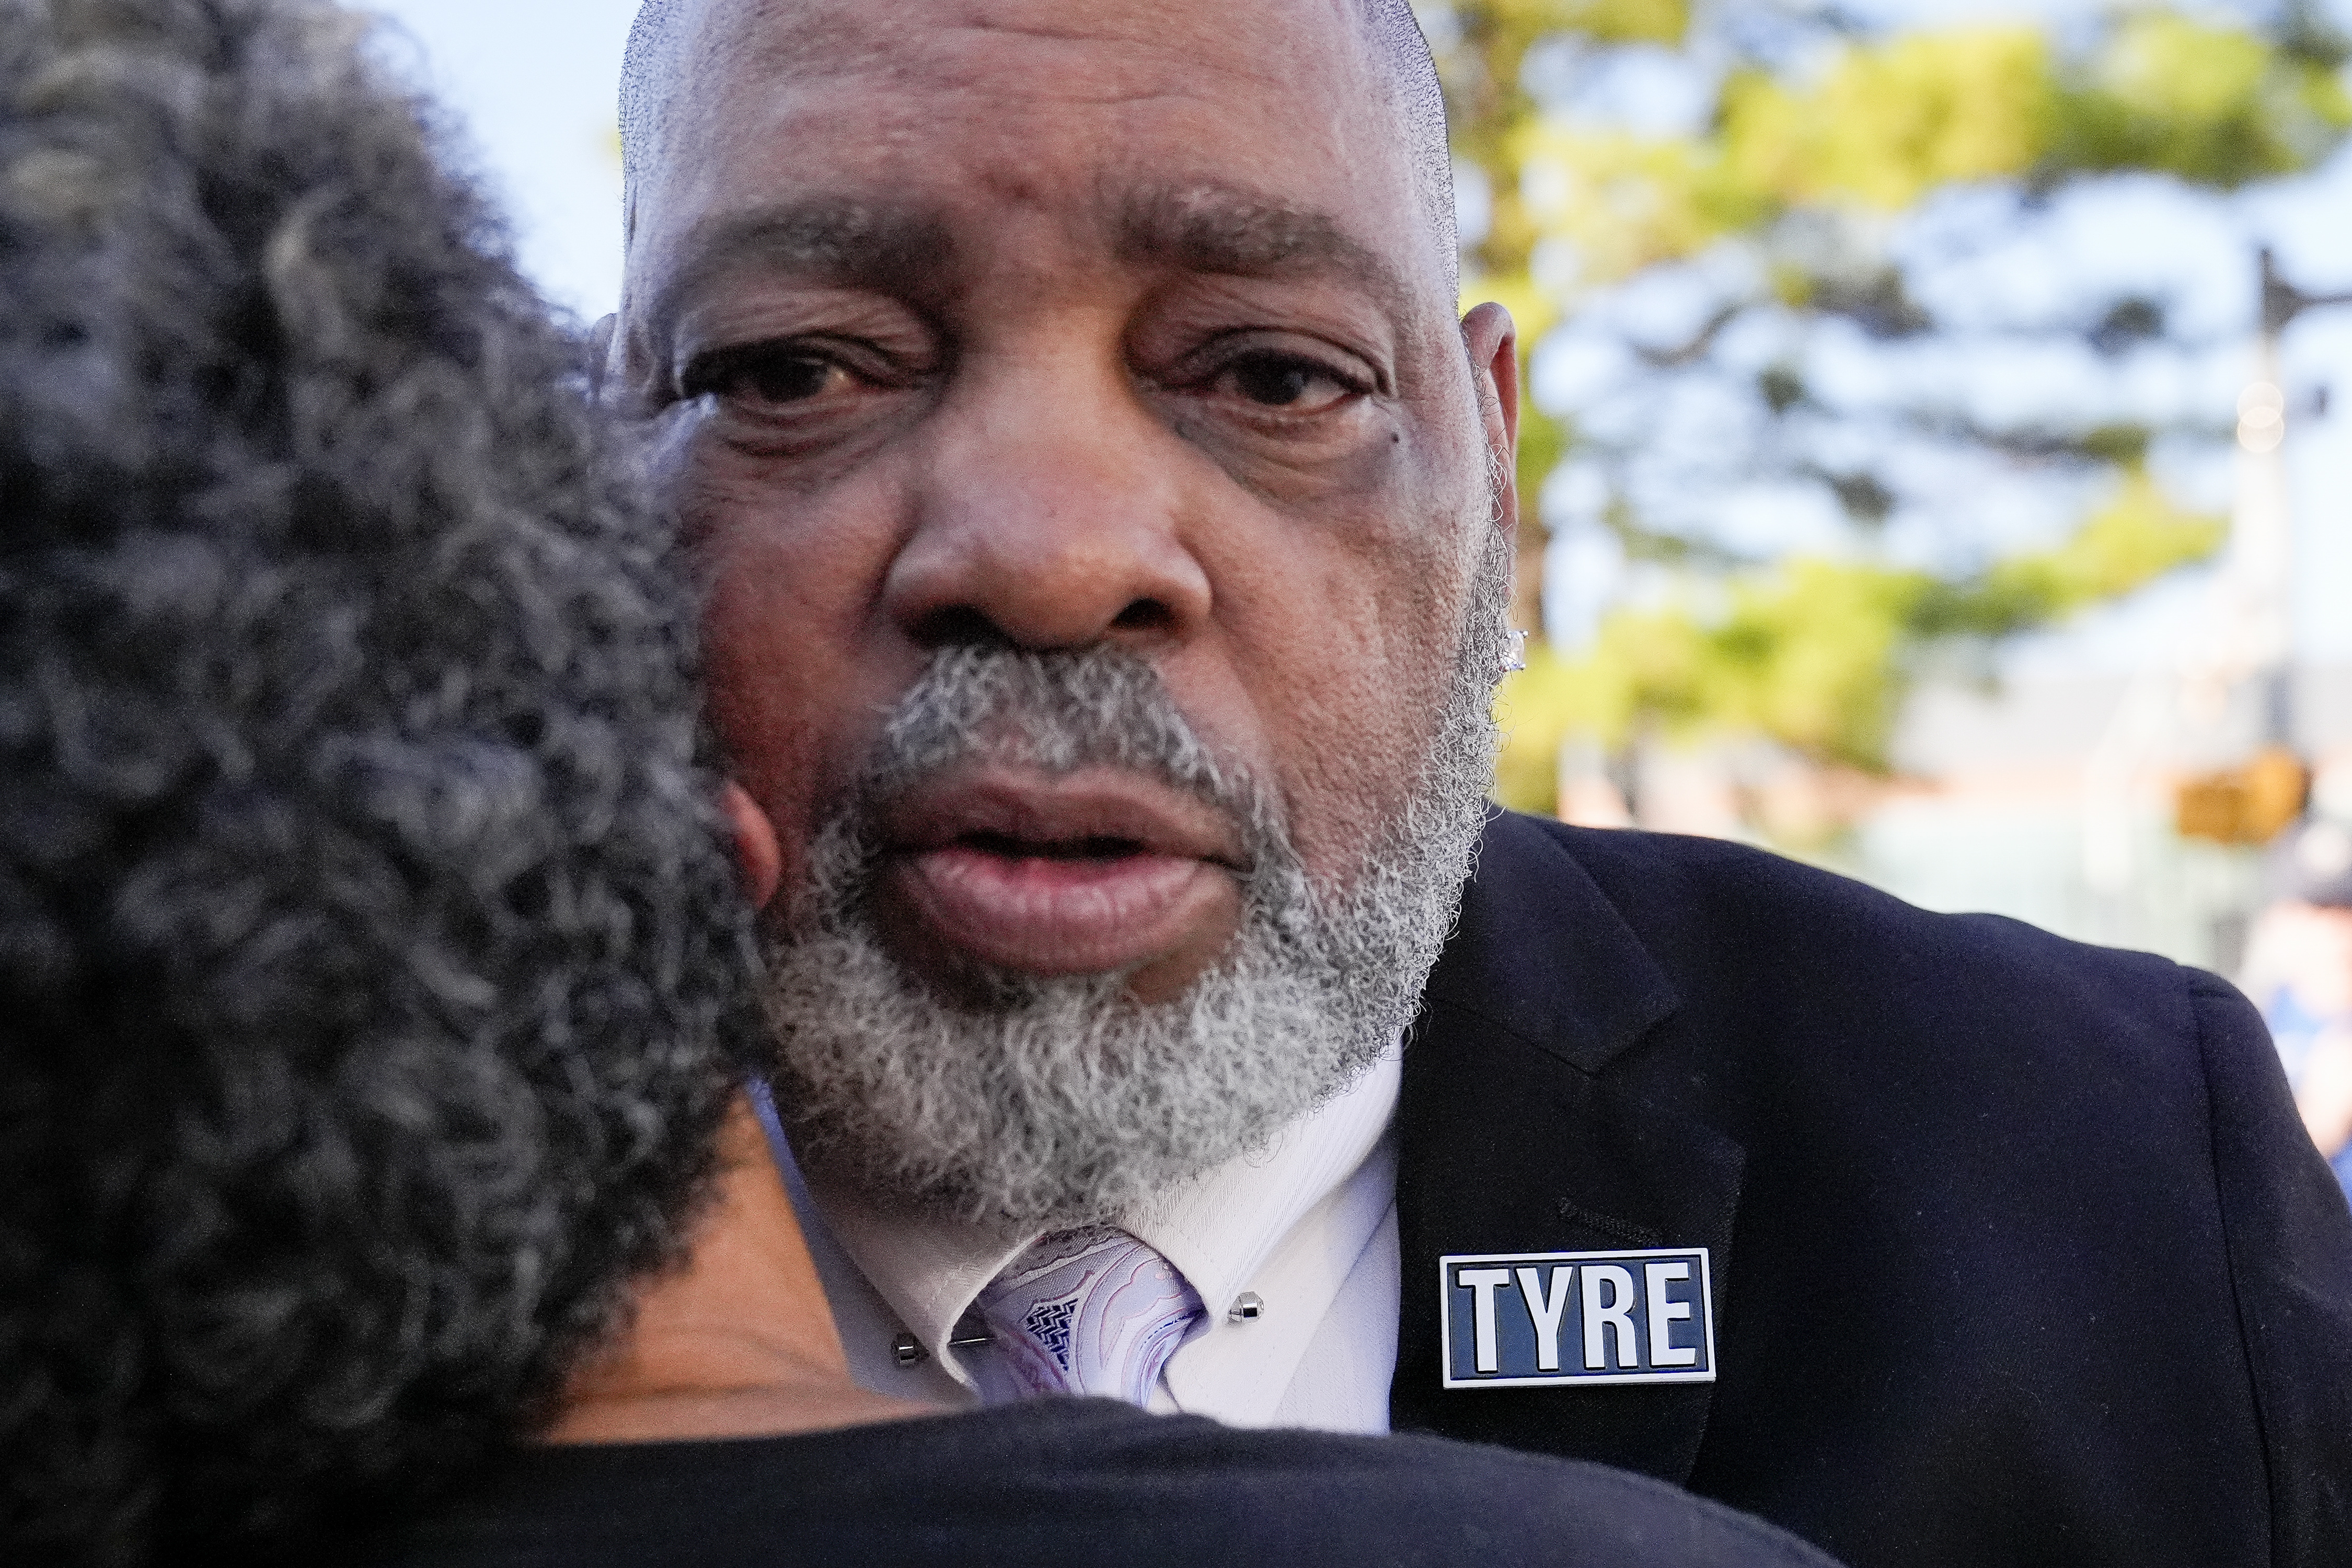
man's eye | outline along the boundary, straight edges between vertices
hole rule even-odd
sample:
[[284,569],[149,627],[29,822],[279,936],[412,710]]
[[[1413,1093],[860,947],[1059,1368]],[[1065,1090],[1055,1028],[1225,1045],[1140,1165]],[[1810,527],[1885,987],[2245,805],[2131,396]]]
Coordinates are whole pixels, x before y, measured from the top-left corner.
[[690,366],[681,387],[688,397],[711,395],[771,405],[804,403],[833,388],[849,374],[836,361],[808,352],[751,352],[714,355],[708,363]]
[[1334,405],[1358,391],[1326,367],[1308,360],[1268,354],[1249,356],[1229,364],[1221,378],[1233,393],[1252,403],[1292,412],[1315,412]]

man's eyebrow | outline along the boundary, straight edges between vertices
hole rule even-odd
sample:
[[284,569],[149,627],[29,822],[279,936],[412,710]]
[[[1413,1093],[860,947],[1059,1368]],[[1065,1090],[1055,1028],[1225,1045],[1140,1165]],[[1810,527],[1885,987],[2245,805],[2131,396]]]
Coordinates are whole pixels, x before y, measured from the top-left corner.
[[1357,282],[1374,294],[1395,320],[1410,320],[1412,293],[1393,263],[1351,235],[1332,216],[1219,184],[1198,184],[1146,193],[1125,201],[1118,216],[1118,245],[1122,258],[1132,263],[1171,265],[1202,272],[1247,277],[1337,275]]
[[664,321],[681,300],[717,275],[737,269],[801,274],[815,280],[901,295],[922,290],[952,262],[953,244],[948,226],[936,214],[924,210],[855,199],[818,197],[787,205],[710,218],[694,226],[679,248],[683,260],[658,290],[651,314]]

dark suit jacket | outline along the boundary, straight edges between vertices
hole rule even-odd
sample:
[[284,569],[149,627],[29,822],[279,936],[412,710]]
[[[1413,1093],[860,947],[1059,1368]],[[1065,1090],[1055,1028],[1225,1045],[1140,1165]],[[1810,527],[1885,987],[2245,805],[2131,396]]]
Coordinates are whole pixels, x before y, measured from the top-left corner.
[[[2087,948],[1998,917],[1936,915],[1779,858],[1713,841],[1592,830],[1498,816],[1407,1050],[1399,1124],[1402,1307],[1392,1409],[1395,1426],[1624,1465],[1780,1521],[1857,1567],[2352,1565],[2352,1214],[2299,1125],[2260,1016],[2225,983],[2152,956]],[[1709,1385],[1442,1390],[1435,1261],[1444,1254],[1648,1247],[1713,1248],[1719,1380]]]

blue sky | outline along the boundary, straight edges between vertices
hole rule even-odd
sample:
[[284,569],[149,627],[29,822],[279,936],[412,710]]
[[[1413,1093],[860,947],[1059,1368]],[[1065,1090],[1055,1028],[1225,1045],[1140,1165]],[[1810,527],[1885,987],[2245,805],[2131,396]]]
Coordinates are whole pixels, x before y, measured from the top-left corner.
[[387,16],[394,25],[378,35],[380,51],[454,112],[479,172],[511,218],[524,268],[556,301],[592,319],[610,310],[618,298],[620,173],[614,141],[618,71],[636,0],[377,0],[358,7]]
[[[619,289],[619,168],[614,136],[618,68],[636,0],[375,0],[366,7],[392,19],[378,43],[383,54],[446,106],[458,123],[461,147],[510,216],[522,265],[556,302],[591,320],[614,307]],[[2193,213],[2164,191],[2111,201],[2108,208],[1989,261],[1961,285],[1988,298],[2057,291],[2098,274],[2128,275],[2153,258],[2198,269],[2191,303],[2223,333],[2251,308],[2251,281],[2235,259],[2256,237],[2279,245],[2292,275],[2310,288],[2352,289],[2352,149],[2313,176]],[[2298,639],[2307,658],[2352,658],[2352,310],[2308,317],[2285,345],[2291,385],[2337,384],[2329,416],[2298,425],[2293,443],[2298,532]],[[2012,664],[2032,668],[2130,668],[2160,655],[2199,603],[2192,582],[2175,582],[2059,635],[2036,639],[2015,651]],[[2044,0],[2032,5],[1967,0],[1864,0],[1847,8],[1875,22],[1935,21],[2019,15],[2074,19],[2094,13],[2094,0]],[[1597,92],[1591,110],[1635,121],[1672,113],[1679,99],[1666,61],[1633,59],[1613,90]],[[1560,550],[1553,566],[1564,603],[1604,588],[1600,565]],[[2225,348],[2210,366],[2211,402],[2226,409],[2241,380]],[[1538,395],[1566,372],[1538,360]],[[2196,265],[2187,253],[2201,247],[2211,259]],[[1572,345],[1554,345],[1563,365]],[[1768,512],[1758,526],[1783,527]]]

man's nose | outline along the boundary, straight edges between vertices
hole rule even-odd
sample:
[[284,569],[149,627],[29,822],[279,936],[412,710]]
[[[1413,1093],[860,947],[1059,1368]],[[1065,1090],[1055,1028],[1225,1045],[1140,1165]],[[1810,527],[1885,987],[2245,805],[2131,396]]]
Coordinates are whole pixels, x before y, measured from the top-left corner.
[[1140,645],[1183,638],[1208,617],[1212,595],[1208,575],[1186,540],[1184,447],[1139,405],[1126,384],[1108,376],[1013,374],[942,408],[919,490],[915,524],[885,584],[886,608],[924,647],[983,637],[1036,649],[1082,647],[1106,639]]

